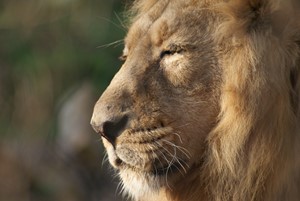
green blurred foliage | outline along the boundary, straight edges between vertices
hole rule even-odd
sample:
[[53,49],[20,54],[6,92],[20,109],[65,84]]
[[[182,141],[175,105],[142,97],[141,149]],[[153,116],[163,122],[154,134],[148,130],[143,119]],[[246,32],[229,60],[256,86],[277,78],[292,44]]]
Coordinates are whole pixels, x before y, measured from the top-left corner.
[[[19,101],[24,100],[29,110],[30,105],[35,105],[36,112],[43,112],[47,118],[53,115],[57,100],[67,88],[84,80],[91,80],[97,88],[99,95],[108,84],[113,75],[117,71],[120,64],[117,58],[121,52],[122,42],[111,45],[106,45],[122,39],[126,31],[119,17],[122,6],[121,1],[89,0],[29,0],[25,1],[9,0],[2,0],[0,4],[0,65],[1,71],[0,80],[1,86],[0,93],[1,97],[0,106],[2,110],[0,114],[1,122],[1,135],[10,134],[17,134],[18,129],[23,129],[22,124],[27,122],[21,122],[20,128],[14,126],[12,132],[6,132],[11,121],[23,121],[29,111],[22,111],[20,115],[13,112],[21,106]],[[31,94],[31,100],[24,99],[22,92]],[[38,129],[39,122],[35,122],[32,126]]]
[[[117,59],[121,53],[123,46],[123,40],[126,30],[122,13],[126,2],[119,0],[29,0],[24,1],[14,0],[0,0],[0,160],[5,161],[0,166],[0,175],[6,175],[11,181],[11,186],[5,181],[0,182],[0,200],[10,201],[15,200],[91,200],[92,190],[102,192],[103,182],[109,180],[103,173],[99,173],[102,154],[103,150],[99,150],[100,143],[96,143],[72,155],[72,160],[55,148],[59,133],[59,120],[58,116],[66,100],[84,83],[90,83],[95,89],[93,93],[93,101],[97,100],[101,93],[106,87],[121,64]],[[11,195],[9,190],[12,185],[20,187],[19,198],[16,192]],[[42,176],[43,171],[47,171],[47,177]],[[17,175],[15,179],[7,175]],[[96,136],[93,142],[100,140]],[[87,113],[92,113],[92,107]],[[92,131],[86,134],[91,135]],[[69,171],[70,167],[74,172]],[[83,177],[81,172],[85,172]],[[70,187],[66,187],[70,183]]]

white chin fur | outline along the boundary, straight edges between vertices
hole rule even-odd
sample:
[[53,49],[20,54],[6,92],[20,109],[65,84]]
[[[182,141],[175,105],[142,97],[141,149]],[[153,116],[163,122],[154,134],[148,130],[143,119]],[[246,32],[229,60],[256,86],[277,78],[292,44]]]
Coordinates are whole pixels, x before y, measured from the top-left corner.
[[144,173],[138,173],[131,170],[125,169],[127,170],[121,170],[119,174],[122,181],[123,187],[122,191],[128,196],[134,199],[135,200],[139,200],[145,197],[153,197],[153,195],[158,194],[161,186],[160,179],[155,177],[155,176],[148,175]]

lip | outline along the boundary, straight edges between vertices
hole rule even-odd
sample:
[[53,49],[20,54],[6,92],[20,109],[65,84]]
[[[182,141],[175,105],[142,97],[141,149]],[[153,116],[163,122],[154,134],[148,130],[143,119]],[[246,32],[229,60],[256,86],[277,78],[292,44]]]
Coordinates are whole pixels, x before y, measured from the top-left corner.
[[117,158],[115,162],[117,165],[118,163],[117,167],[118,171],[125,171],[129,169],[134,171],[135,172],[146,173],[144,174],[152,175],[156,177],[161,177],[174,175],[178,173],[182,173],[180,174],[186,173],[186,169],[184,169],[188,167],[185,167],[182,165],[187,163],[183,161],[174,161],[174,162],[161,167],[156,167],[153,163],[149,169],[141,169],[130,165],[123,161],[119,158]]

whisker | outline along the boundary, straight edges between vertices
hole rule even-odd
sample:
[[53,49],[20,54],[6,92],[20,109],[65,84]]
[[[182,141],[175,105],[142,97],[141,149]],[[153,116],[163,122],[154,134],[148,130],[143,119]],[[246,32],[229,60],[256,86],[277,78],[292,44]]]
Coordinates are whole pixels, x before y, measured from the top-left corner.
[[111,20],[107,18],[103,17],[99,16],[101,17],[97,17],[99,18],[106,21],[110,23],[121,30],[125,32],[126,32],[126,29],[123,27],[117,24]]
[[104,157],[103,155],[101,166],[103,167],[105,163],[107,163],[109,159],[108,160],[108,155],[106,151],[104,155]]
[[[158,150],[162,155],[163,157],[166,161],[168,165],[168,166],[165,179],[167,187],[170,189],[172,189],[169,184],[168,182],[168,178],[167,174],[168,176],[168,171],[169,167],[172,162],[173,161],[169,161],[166,157],[164,153],[162,151]],[[155,143],[159,145],[158,146],[163,148],[164,150],[168,152],[168,150],[166,150],[166,148],[161,145],[163,144],[160,144],[160,143],[156,141]],[[163,168],[163,165],[162,166]]]
[[[162,163],[160,159],[154,151],[150,145],[150,149],[152,153],[152,157],[155,159],[158,159],[159,162],[162,166]],[[154,162],[153,164],[156,176],[158,174],[156,165]]]
[[180,146],[176,145],[173,143],[167,140],[162,139],[162,141],[163,141],[174,147],[175,147],[181,151],[189,160],[190,158],[190,154],[188,150]]
[[192,122],[191,122],[178,126],[174,127],[176,128],[180,128],[185,127],[192,124]]
[[187,162],[184,161],[186,160],[179,160],[181,159],[177,157],[177,153],[176,151],[177,149],[182,152],[182,153],[186,155],[186,157],[189,157],[189,155],[187,155],[182,149],[181,151],[181,147],[178,146],[171,142],[167,140],[162,140],[172,146],[174,148],[174,152],[176,156],[176,160],[179,165],[181,166],[185,173],[187,172],[185,166],[184,168],[184,164],[187,168],[190,168]]
[[[174,154],[173,154],[167,149],[160,144],[161,147],[167,152],[170,157],[172,157],[171,161],[168,161],[168,165],[166,175],[166,177],[171,166],[174,165],[175,160],[183,169],[186,174],[186,170],[181,163],[178,157],[177,156],[176,147],[173,146],[174,150]],[[176,169],[183,175],[185,175],[181,172],[180,168],[175,165]]]
[[96,47],[99,48],[105,48],[109,47],[113,45],[117,45],[115,47],[123,43],[125,41],[122,39],[120,40],[119,40],[106,44],[98,46]]
[[[167,169],[166,176],[167,178],[169,170],[173,171],[172,170],[171,167],[174,165],[176,169],[180,172],[181,175],[184,175],[181,171],[179,167],[176,167],[178,166],[173,164],[177,164],[173,162],[176,161],[177,161],[178,164],[180,164],[184,171],[185,173],[186,171],[186,170],[181,164],[177,156],[176,149],[177,148],[173,147],[174,149],[174,154],[172,155],[172,159],[170,164],[169,165]],[[170,189],[172,190],[171,187]]]
[[[177,156],[176,147],[173,147],[174,151],[173,158],[174,160],[173,161],[175,161],[181,166],[185,173],[186,173],[186,169],[184,168],[180,162],[179,158]],[[180,173],[180,174],[185,175],[181,172],[180,168],[175,165],[176,168]],[[172,161],[173,165],[172,163],[173,166],[174,164]]]
[[[181,166],[185,173],[187,173],[187,170],[186,169],[181,162],[180,158],[176,157],[177,159],[178,164]],[[177,150],[175,146],[174,149],[175,155],[177,153],[176,150]],[[185,164],[187,165],[186,162]],[[182,161],[183,161],[183,160],[182,159]],[[182,173],[182,175],[183,175],[183,174]]]
[[[159,151],[169,165],[170,162],[166,157],[164,153],[158,149],[157,151]],[[160,143],[156,142],[154,143],[156,143],[166,151],[167,151]],[[163,164],[161,164],[162,166],[163,168]]]
[[112,179],[119,179],[119,175],[120,174],[116,173],[115,174],[114,173],[112,177],[114,178]]
[[123,182],[120,181],[117,186],[115,193],[115,195],[122,195],[124,191],[124,187]]
[[114,13],[115,15],[120,24],[125,31],[127,28],[121,19],[119,15],[115,12]]
[[177,136],[182,144],[183,144],[182,138],[181,137],[178,133],[174,132],[173,134]]

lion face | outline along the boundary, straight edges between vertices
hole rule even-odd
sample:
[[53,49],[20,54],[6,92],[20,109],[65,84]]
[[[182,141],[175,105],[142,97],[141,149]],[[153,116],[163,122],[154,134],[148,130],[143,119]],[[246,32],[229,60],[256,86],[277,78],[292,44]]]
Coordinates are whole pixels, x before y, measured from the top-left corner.
[[300,139],[299,134],[300,52],[299,3],[293,0],[276,1],[268,0],[232,0],[228,1],[212,0],[197,1],[193,0],[135,0],[137,14],[125,40],[125,46],[123,54],[124,64],[114,78],[95,106],[91,123],[96,131],[101,134],[110,162],[119,172],[125,191],[136,200],[162,200],[183,201],[210,200],[214,201],[245,200],[269,201],[280,200],[299,200],[300,168],[299,155]]
[[[121,178],[126,190],[137,197],[142,196],[149,192],[153,192],[162,187],[171,187],[188,173],[191,169],[201,165],[201,160],[206,146],[205,139],[215,125],[219,109],[218,102],[219,96],[218,88],[220,81],[220,70],[218,66],[217,53],[212,35],[214,31],[212,26],[207,25],[214,20],[210,13],[204,10],[198,11],[183,4],[179,11],[165,3],[157,3],[146,13],[138,17],[130,29],[125,41],[125,47],[123,53],[124,63],[107,88],[95,106],[91,123],[97,132],[101,133],[104,145],[107,150],[110,163],[114,168],[118,169]],[[198,21],[199,17],[206,20]]]

